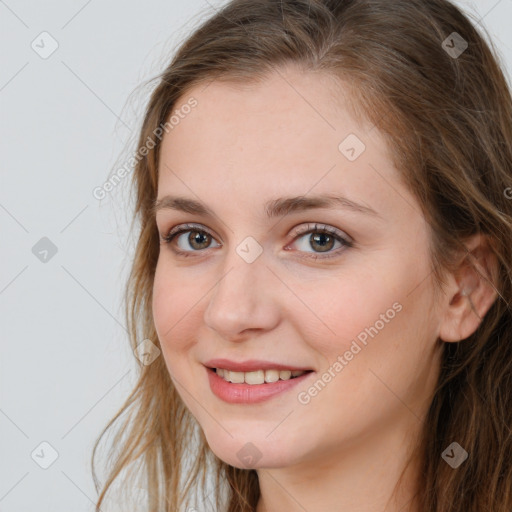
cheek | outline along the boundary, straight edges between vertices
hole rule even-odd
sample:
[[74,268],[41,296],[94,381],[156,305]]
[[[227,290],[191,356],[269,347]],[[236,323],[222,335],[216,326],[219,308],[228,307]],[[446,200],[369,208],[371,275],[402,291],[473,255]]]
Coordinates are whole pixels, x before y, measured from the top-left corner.
[[186,324],[194,320],[195,309],[193,305],[197,303],[193,289],[180,280],[180,276],[176,269],[168,268],[159,260],[156,270],[153,287],[152,306],[154,324],[161,344],[164,351],[178,351],[186,349],[189,337],[186,333]]
[[347,365],[350,360],[350,366],[361,371],[366,367],[378,368],[383,364],[394,366],[394,371],[399,371],[402,363],[409,357],[419,365],[425,345],[432,341],[435,326],[430,311],[432,296],[428,280],[422,281],[418,276],[428,275],[428,268],[417,258],[405,257],[406,253],[402,251],[402,259],[397,256],[383,258],[378,268],[374,265],[363,265],[349,273],[337,276],[332,279],[318,282],[311,286],[301,288],[299,295],[307,298],[306,302],[312,312],[301,310],[301,314],[293,313],[303,340],[322,356],[323,363],[328,367],[341,356]]
[[363,347],[365,339],[370,339],[367,330],[376,323],[378,330],[388,330],[388,323],[397,322],[398,311],[404,295],[395,287],[389,287],[378,279],[376,275],[364,275],[353,271],[350,275],[340,275],[316,282],[314,286],[301,287],[297,294],[304,298],[308,308],[296,303],[290,314],[298,323],[302,339],[313,342],[317,351],[326,355],[330,360],[350,349],[353,340],[359,338]]

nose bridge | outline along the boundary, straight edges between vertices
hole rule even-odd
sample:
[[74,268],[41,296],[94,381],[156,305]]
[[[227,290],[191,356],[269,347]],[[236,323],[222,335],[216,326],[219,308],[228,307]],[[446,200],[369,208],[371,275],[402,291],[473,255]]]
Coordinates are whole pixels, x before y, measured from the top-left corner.
[[205,314],[205,323],[225,337],[233,336],[246,329],[261,329],[269,328],[276,319],[276,305],[270,296],[272,288],[268,282],[273,276],[266,266],[267,262],[262,247],[254,240],[249,237],[231,249],[225,258],[221,273],[212,293]]

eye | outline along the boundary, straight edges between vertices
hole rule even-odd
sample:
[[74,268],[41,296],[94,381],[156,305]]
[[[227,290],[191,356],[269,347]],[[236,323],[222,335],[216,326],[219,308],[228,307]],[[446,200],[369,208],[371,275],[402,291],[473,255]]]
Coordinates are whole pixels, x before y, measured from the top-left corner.
[[[164,243],[172,243],[175,238],[179,249],[172,249],[178,254],[188,256],[188,252],[197,252],[201,250],[209,248],[209,245],[214,238],[213,235],[203,228],[192,224],[184,224],[170,230],[168,234],[162,237],[161,240]],[[184,236],[187,232],[189,236]],[[192,251],[188,250],[191,246]]]
[[[313,227],[307,226],[306,231],[302,227],[294,233],[298,240],[299,250],[310,254],[301,257],[317,259],[323,259],[337,256],[347,248],[353,247],[353,243],[351,239],[335,228],[314,224]],[[314,249],[313,256],[307,249],[311,247]],[[337,249],[333,251],[336,242],[339,244]],[[324,256],[320,255],[323,253],[328,253]],[[311,235],[308,237],[305,235]]]
[[[298,251],[307,253],[299,257],[318,259],[324,259],[336,256],[347,248],[353,247],[353,241],[338,230],[329,226],[320,226],[317,224],[309,224],[304,228],[296,229],[293,234],[295,237],[293,244],[298,239],[300,247]],[[172,228],[167,235],[161,237],[161,242],[167,244],[176,244],[179,248],[171,248],[175,253],[181,256],[187,257],[202,250],[210,248],[211,241],[216,239],[208,230],[198,225],[192,224],[184,224]],[[332,250],[337,242],[339,244],[336,250]],[[307,248],[313,248],[313,251],[308,251]],[[221,243],[216,247],[222,247]],[[289,245],[284,249],[288,250]],[[326,252],[326,256],[321,254]],[[309,238],[305,237],[310,234]]]

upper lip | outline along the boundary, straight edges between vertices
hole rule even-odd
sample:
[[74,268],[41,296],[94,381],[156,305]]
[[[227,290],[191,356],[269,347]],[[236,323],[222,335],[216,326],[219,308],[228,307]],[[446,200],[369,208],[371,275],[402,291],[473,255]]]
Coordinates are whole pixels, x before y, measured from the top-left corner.
[[248,372],[260,370],[268,370],[272,369],[281,370],[306,371],[312,370],[311,368],[299,367],[287,364],[281,364],[269,361],[259,360],[254,359],[238,362],[222,358],[215,358],[217,359],[212,359],[204,363],[205,366],[211,368],[220,368],[237,372]]

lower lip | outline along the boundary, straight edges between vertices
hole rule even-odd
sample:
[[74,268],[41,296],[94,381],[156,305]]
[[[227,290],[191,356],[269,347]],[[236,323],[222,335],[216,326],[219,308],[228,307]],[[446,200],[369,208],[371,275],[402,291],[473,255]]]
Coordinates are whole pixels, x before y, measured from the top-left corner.
[[279,394],[289,390],[309,377],[313,372],[306,373],[298,377],[287,380],[280,380],[276,382],[253,385],[242,383],[231,383],[218,376],[214,370],[206,368],[208,375],[211,391],[218,397],[228,403],[245,404],[258,403],[269,399]]

